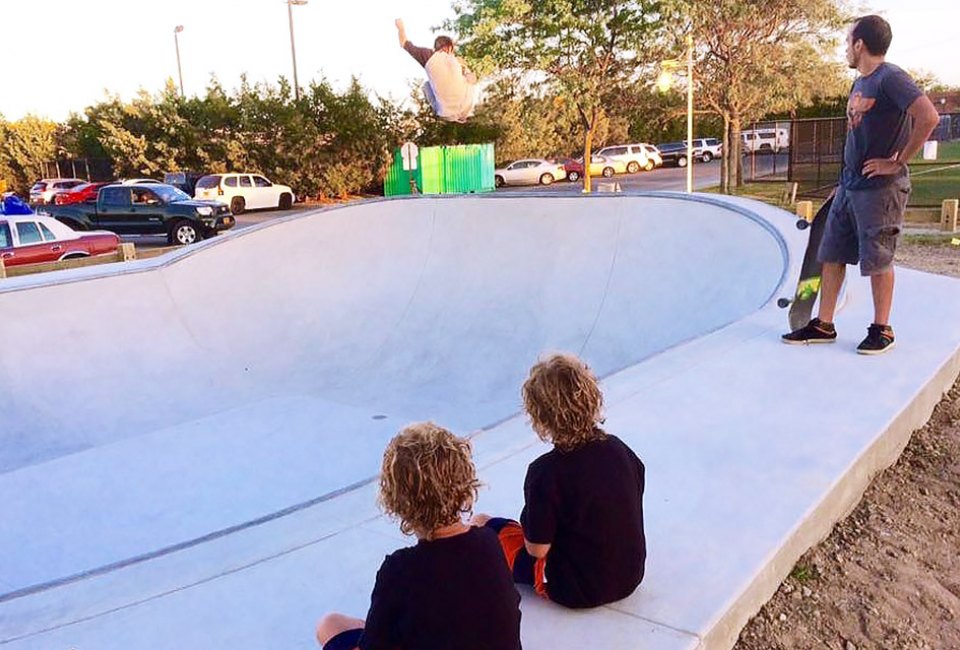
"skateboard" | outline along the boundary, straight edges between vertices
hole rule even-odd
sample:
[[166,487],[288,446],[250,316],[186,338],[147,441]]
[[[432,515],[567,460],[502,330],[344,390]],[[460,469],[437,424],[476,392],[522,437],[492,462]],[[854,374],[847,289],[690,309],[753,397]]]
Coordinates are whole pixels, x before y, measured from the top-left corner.
[[811,222],[801,218],[796,223],[798,229],[810,231],[808,242],[802,263],[795,293],[793,298],[779,298],[778,305],[782,308],[790,307],[788,318],[791,331],[801,328],[809,322],[814,304],[819,294],[821,284],[822,264],[818,261],[817,256],[828,215],[833,199],[831,198],[823,204]]

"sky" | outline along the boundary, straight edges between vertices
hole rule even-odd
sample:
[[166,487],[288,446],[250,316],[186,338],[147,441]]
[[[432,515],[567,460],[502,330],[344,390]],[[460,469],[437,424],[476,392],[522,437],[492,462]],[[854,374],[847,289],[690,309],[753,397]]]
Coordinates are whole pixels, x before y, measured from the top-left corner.
[[[141,87],[153,93],[161,89],[168,78],[178,79],[173,27],[183,25],[179,38],[185,90],[188,95],[202,94],[213,73],[228,90],[237,87],[244,72],[251,81],[276,81],[280,75],[293,79],[286,0],[4,0],[0,45],[5,53],[4,82],[0,94],[0,114],[13,121],[29,113],[58,121],[102,99],[107,91],[129,100]],[[428,47],[442,21],[453,16],[450,0],[309,0],[307,6],[293,6],[298,75],[302,87],[313,78],[325,77],[341,90],[354,74],[368,91],[401,101],[408,96],[410,81],[422,80],[422,69],[399,48],[393,19],[403,17],[411,41]],[[905,68],[929,70],[946,83],[960,86],[960,48],[956,48],[957,0],[863,0],[859,3],[888,18],[895,34],[887,59]]]

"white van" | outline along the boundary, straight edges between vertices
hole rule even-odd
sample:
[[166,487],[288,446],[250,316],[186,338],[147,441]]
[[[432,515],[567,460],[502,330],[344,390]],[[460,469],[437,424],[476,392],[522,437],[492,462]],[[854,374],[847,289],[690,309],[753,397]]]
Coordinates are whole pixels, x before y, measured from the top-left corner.
[[789,148],[789,130],[786,128],[762,128],[742,131],[741,135],[742,143],[742,149],[744,153],[777,153],[784,149]]

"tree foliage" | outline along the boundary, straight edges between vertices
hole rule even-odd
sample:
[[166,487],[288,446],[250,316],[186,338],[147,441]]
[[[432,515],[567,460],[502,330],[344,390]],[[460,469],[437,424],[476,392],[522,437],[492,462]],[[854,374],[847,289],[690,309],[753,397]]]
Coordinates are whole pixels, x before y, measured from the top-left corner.
[[727,189],[734,174],[737,186],[743,182],[740,167],[730,162],[740,160],[740,131],[744,123],[761,119],[767,114],[811,103],[818,97],[834,97],[842,93],[846,84],[842,65],[834,61],[833,53],[838,45],[838,38],[848,17],[840,0],[713,0],[709,2],[687,0],[684,9],[695,44],[697,97],[720,116],[724,123],[724,150],[722,188]]
[[[462,0],[454,4],[455,18],[446,25],[458,35],[461,48],[481,72],[525,75],[522,82],[540,88],[541,94],[558,96],[575,108],[582,128],[584,158],[588,160],[599,125],[612,114],[607,108],[618,89],[636,79],[659,58],[663,32],[668,28],[675,2],[667,0]],[[585,190],[591,186],[588,172],[584,178]]]

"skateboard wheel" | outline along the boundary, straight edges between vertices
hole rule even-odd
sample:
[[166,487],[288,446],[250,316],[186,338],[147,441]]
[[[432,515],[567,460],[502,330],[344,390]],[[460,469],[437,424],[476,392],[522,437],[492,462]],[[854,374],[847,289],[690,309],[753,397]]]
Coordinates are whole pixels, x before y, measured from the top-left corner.
[[786,308],[790,305],[792,301],[790,299],[786,298],[780,298],[777,302],[778,307],[782,308]]
[[808,228],[810,226],[810,222],[809,222],[805,219],[799,219],[796,223],[796,227],[800,230],[804,230]]

